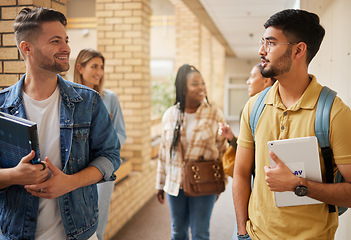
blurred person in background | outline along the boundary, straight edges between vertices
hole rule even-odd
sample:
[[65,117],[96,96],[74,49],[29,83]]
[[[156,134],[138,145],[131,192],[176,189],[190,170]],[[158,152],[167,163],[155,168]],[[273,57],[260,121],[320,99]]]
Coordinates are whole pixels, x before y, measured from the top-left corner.
[[[223,164],[224,170],[227,175],[232,177],[233,175],[235,156],[237,144],[236,143],[236,138],[229,125],[221,123],[219,125],[219,134],[227,139],[230,146],[226,151],[223,157]],[[249,97],[252,97],[258,93],[264,90],[265,88],[270,87],[275,83],[276,79],[264,77],[261,73],[262,68],[261,63],[254,65],[251,71],[249,79],[246,82],[248,86],[248,93]]]
[[[219,134],[226,138],[230,145],[226,151],[223,157],[223,167],[224,171],[228,176],[233,177],[236,150],[237,146],[237,139],[228,124],[224,124],[220,123],[219,126]],[[252,97],[258,93],[264,90],[265,88],[270,87],[275,83],[276,79],[264,77],[261,73],[262,67],[261,63],[257,63],[251,70],[249,79],[246,82],[248,86],[248,93],[249,97]],[[233,240],[237,239],[237,231],[235,226],[235,230],[233,236]],[[241,113],[240,116],[241,118]]]
[[157,172],[156,187],[158,200],[163,205],[166,191],[171,214],[172,230],[172,240],[184,240],[189,239],[189,226],[191,230],[192,240],[208,240],[210,235],[209,230],[211,214],[217,195],[208,195],[197,197],[189,197],[184,194],[183,187],[183,157],[189,161],[195,161],[202,157],[206,160],[220,159],[226,149],[227,144],[224,138],[218,134],[218,122],[225,122],[224,116],[221,110],[208,102],[207,97],[205,83],[199,71],[193,66],[186,64],[179,68],[175,81],[176,93],[176,100],[175,105],[171,107],[164,113],[162,121],[162,133]]
[[[103,89],[104,78],[104,69],[105,59],[101,53],[92,49],[82,49],[78,55],[75,63],[74,74],[74,82],[85,85],[86,86],[97,91],[101,96],[106,107],[111,117],[114,129],[116,130],[121,146],[125,143],[126,135],[124,119],[119,101],[116,94],[112,91],[107,89]],[[111,197],[114,187],[114,181],[100,183],[97,185],[98,189],[99,221],[97,231],[97,236],[99,240],[102,240],[107,223]]]
[[272,86],[275,82],[276,80],[277,79],[264,77],[261,73],[262,67],[261,63],[257,63],[252,69],[250,73],[250,77],[249,78],[246,82],[248,86],[248,93],[249,97],[252,97],[266,88]]

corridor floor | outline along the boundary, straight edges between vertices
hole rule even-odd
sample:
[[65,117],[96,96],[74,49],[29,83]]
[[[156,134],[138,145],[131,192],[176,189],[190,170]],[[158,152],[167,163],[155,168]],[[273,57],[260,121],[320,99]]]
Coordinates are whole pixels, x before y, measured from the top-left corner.
[[[118,233],[110,240],[170,240],[170,230],[171,232],[170,223],[170,215],[167,203],[161,205],[157,200],[154,196]],[[235,225],[234,208],[232,200],[232,191],[231,189],[232,179],[228,177],[228,183],[225,191],[220,196],[216,203],[212,214],[210,230],[211,240],[231,240]]]

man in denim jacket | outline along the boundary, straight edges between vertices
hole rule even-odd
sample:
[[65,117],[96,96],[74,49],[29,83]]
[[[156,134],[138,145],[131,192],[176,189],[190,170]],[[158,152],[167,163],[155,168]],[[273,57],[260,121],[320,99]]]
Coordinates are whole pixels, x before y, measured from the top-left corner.
[[113,181],[115,177],[114,173],[120,165],[120,145],[116,133],[113,129],[109,115],[98,93],[86,87],[62,79],[58,74],[69,69],[69,58],[70,50],[65,27],[66,19],[62,13],[44,8],[37,8],[33,9],[25,8],[18,15],[14,25],[16,42],[26,64],[26,74],[14,85],[0,92],[0,111],[28,119],[37,123],[41,156],[44,164],[31,165],[30,160],[35,156],[33,151],[26,156],[22,156],[17,166],[13,168],[0,168],[0,214],[1,240],[12,239],[96,239],[96,230],[98,218],[97,192],[96,183],[100,181]]

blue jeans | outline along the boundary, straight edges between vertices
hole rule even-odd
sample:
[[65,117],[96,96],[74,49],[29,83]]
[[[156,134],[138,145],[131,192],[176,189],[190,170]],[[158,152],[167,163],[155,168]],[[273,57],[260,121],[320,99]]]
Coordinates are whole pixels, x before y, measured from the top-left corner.
[[217,195],[210,195],[198,197],[188,197],[184,195],[184,192],[181,188],[177,197],[172,196],[168,194],[167,195],[170,209],[172,226],[172,240],[189,240],[189,227],[190,227],[192,236],[192,240],[209,240],[209,233],[210,219],[212,212],[213,207],[217,197]]

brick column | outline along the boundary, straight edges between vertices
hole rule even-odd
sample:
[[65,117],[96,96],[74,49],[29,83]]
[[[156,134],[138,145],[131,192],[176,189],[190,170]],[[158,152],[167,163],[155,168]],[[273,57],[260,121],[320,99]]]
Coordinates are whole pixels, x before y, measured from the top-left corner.
[[212,87],[212,73],[213,69],[212,62],[212,38],[211,34],[206,27],[202,26],[201,27],[201,51],[200,56],[201,61],[200,66],[198,66],[199,69],[202,75],[205,82],[207,91],[207,95],[210,101],[211,103],[213,98],[212,96],[214,91],[211,91]]
[[212,40],[212,57],[211,55],[212,63],[212,73],[211,80],[212,78],[211,90],[212,94],[211,95],[211,99],[217,106],[223,110],[224,108],[225,75],[226,58],[225,49],[223,45],[221,45],[217,39],[213,37]]
[[14,20],[21,9],[25,7],[35,7],[40,6],[54,9],[60,11],[64,13],[66,12],[66,0],[1,0],[0,3],[0,69],[0,89],[4,88],[8,86],[12,85],[18,81],[21,75],[25,74],[25,65],[16,46],[14,38],[14,33],[13,26]]
[[201,25],[197,18],[181,0],[169,0],[174,6],[175,10],[176,24],[176,46],[175,69],[176,72],[180,66],[186,63],[193,65],[198,68],[200,68],[201,61],[200,57],[201,55],[200,51],[201,47]]
[[183,2],[187,0],[169,0],[175,6],[176,28],[176,49],[175,72],[183,63],[188,63],[197,67],[200,71],[205,81],[207,89],[207,94],[210,102],[215,104],[223,110],[224,100],[225,64],[226,53],[224,47],[201,21]]
[[127,133],[127,139],[126,144],[122,147],[121,156],[131,160],[133,164],[133,170],[141,171],[146,163],[150,161],[151,141],[150,135],[151,121],[150,78],[149,64],[150,60],[150,19],[151,13],[150,4],[150,0],[96,0],[97,34],[98,37],[97,42],[98,50],[102,52],[106,59],[105,70],[105,87],[110,89],[117,93],[121,103],[125,120]]

